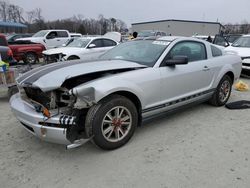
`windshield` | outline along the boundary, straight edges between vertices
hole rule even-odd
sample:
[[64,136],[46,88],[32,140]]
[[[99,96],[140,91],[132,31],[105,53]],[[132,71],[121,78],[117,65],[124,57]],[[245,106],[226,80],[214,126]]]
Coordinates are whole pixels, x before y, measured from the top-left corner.
[[16,35],[11,34],[13,35],[7,35],[6,38],[8,40],[14,36]]
[[49,32],[47,31],[41,30],[43,31],[40,31],[34,34],[32,37],[43,37]]
[[246,37],[241,37],[232,44],[233,47],[245,47],[250,48],[250,36]]
[[87,46],[87,45],[91,40],[90,39],[78,38],[74,38],[74,40],[72,42],[68,43],[67,47],[74,47],[83,48]]
[[143,31],[138,33],[138,37],[146,37],[155,36],[155,32],[151,31]]
[[118,59],[123,60],[135,62],[143,65],[150,66],[152,67],[170,43],[169,41],[141,40],[139,41],[132,41],[123,43],[110,50],[106,53],[100,57],[101,59],[110,60]]

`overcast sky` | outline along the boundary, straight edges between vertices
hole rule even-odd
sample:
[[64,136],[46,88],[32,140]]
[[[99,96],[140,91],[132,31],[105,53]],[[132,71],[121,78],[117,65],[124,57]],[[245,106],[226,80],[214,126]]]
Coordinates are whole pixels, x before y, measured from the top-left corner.
[[87,18],[97,18],[99,14],[103,14],[107,18],[113,17],[125,21],[128,26],[132,23],[138,22],[151,21],[163,19],[180,19],[202,21],[217,21],[224,23],[240,23],[244,20],[250,22],[250,0],[173,0],[99,0],[9,0],[9,2],[18,5],[26,11],[41,7],[43,17],[47,20],[53,20],[71,17],[74,15],[81,14]]

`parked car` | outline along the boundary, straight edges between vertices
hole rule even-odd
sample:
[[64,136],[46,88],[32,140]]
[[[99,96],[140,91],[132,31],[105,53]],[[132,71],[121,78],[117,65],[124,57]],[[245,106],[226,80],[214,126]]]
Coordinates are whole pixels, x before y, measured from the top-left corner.
[[242,58],[242,73],[248,75],[250,75],[250,35],[244,35],[238,39],[230,46],[224,49],[228,53],[234,53],[238,55]]
[[6,38],[8,42],[8,44],[15,44],[17,39],[22,38],[27,38],[32,36],[32,34],[21,34],[13,33],[15,34],[11,34],[7,36],[6,37]]
[[234,43],[234,42],[243,35],[239,34],[227,34],[225,35],[224,36],[224,37],[228,42],[230,45]]
[[47,50],[43,52],[45,62],[50,63],[61,61],[70,60],[81,59],[85,58],[86,54],[92,54],[98,52],[104,53],[106,51],[112,48],[118,44],[119,43],[109,38],[103,37],[83,37],[81,38],[74,38],[70,39],[65,47],[63,47]]
[[33,43],[26,41],[27,42],[21,41],[16,41],[16,44],[13,44],[9,45],[6,39],[5,35],[0,34],[0,40],[3,46],[8,46],[11,50],[13,54],[15,60],[17,60],[18,61],[16,62],[23,61],[26,63],[35,63],[39,61],[39,58],[42,58],[42,53],[45,49],[45,47],[41,44]]
[[114,149],[120,147],[129,141],[141,121],[163,113],[170,112],[194,104],[207,101],[216,106],[223,106],[229,99],[233,82],[239,78],[241,70],[241,58],[236,55],[228,55],[214,45],[202,40],[182,37],[164,37],[157,40],[141,40],[122,43],[105,53],[96,62],[76,61],[52,64],[35,69],[18,78],[17,82],[20,92],[11,98],[10,103],[12,110],[25,129],[34,135],[47,141],[63,144],[69,144],[69,148],[79,144],[81,141],[92,139],[95,144],[104,149]]
[[38,32],[31,37],[29,38],[23,38],[17,39],[17,41],[21,41],[19,40],[26,41],[28,40],[35,43],[39,43],[44,45],[46,49],[48,49],[58,47],[65,43],[70,37],[70,35],[68,31],[66,30],[42,30]]

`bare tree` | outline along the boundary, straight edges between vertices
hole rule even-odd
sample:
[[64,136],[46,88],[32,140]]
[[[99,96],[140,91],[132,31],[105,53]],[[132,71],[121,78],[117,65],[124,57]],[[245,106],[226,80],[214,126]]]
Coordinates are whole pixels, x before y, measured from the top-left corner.
[[9,4],[5,1],[0,1],[0,15],[3,20],[3,21],[7,21],[7,12]]

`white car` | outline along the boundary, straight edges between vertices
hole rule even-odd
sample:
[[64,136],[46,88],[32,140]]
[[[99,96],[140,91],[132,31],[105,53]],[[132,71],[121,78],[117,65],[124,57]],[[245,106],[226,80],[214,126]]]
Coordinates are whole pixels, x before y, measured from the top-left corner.
[[66,42],[67,40],[71,38],[69,32],[66,30],[42,30],[36,33],[31,37],[27,38],[23,38],[17,39],[17,41],[21,41],[25,40],[26,41],[28,40],[35,43],[39,43],[44,45],[46,49],[54,48],[60,46]]
[[245,74],[250,75],[250,35],[244,35],[238,39],[230,46],[226,48],[225,49],[226,53],[236,54],[239,55],[242,59],[242,73]]
[[68,42],[65,47],[63,47],[47,50],[43,52],[45,62],[50,63],[61,61],[69,60],[82,59],[86,59],[86,56],[89,56],[93,54],[99,54],[103,53],[112,48],[118,44],[116,41],[106,37],[83,37],[79,38],[74,38],[70,39],[73,41]]

